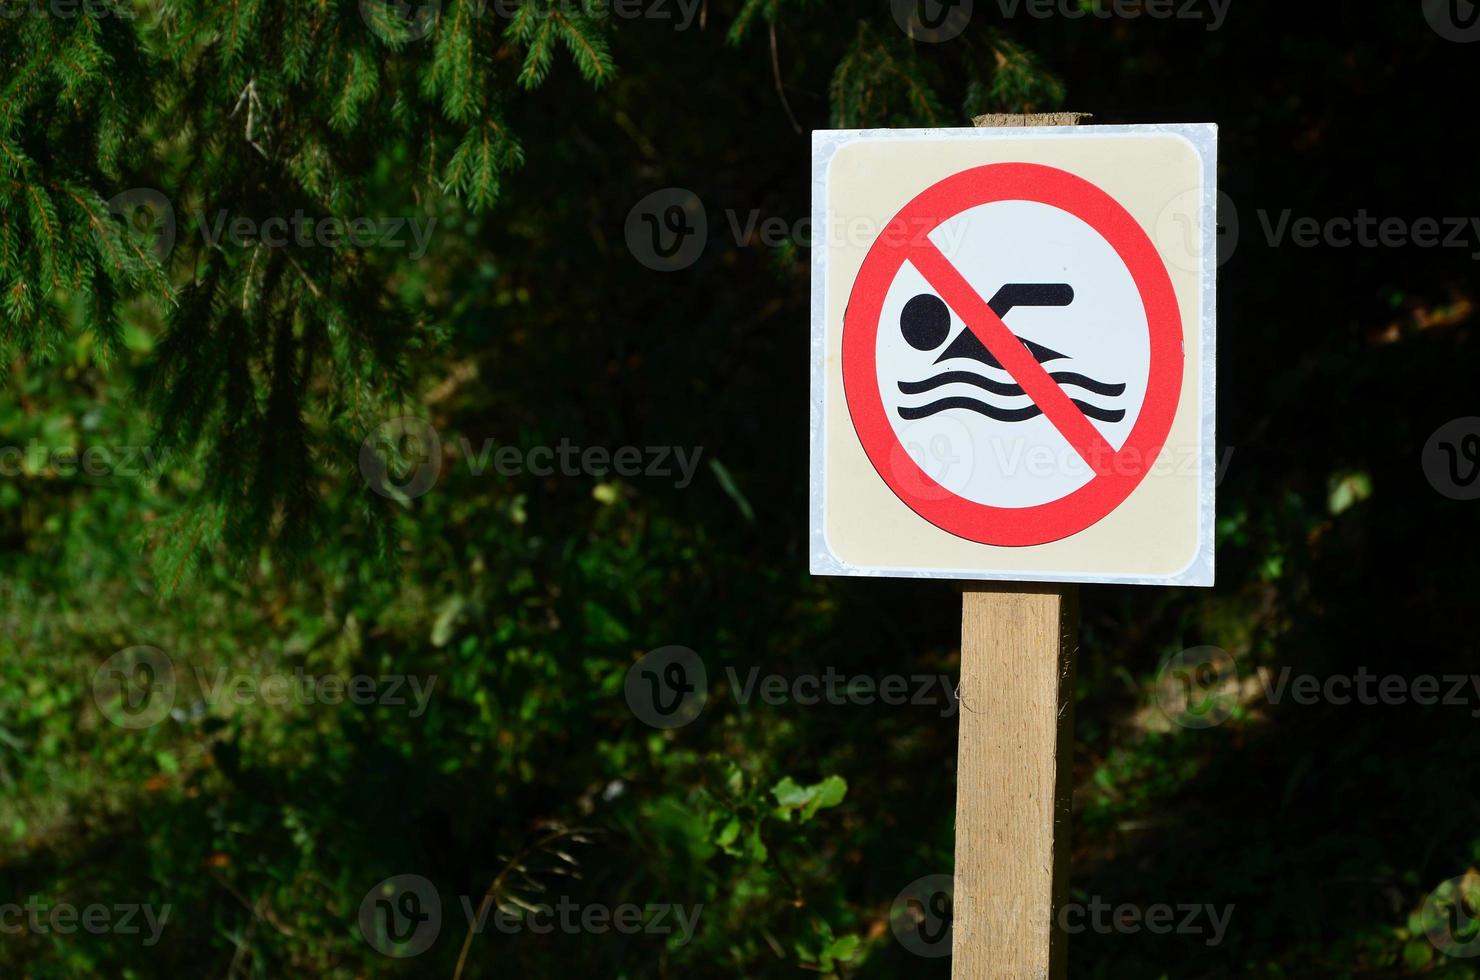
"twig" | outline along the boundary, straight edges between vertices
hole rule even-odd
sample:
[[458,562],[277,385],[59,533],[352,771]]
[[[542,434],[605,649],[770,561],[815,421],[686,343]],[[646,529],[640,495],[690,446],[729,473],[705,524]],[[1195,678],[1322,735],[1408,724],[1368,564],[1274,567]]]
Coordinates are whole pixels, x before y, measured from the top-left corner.
[[247,142],[261,154],[264,159],[269,159],[268,154],[257,142],[254,135],[255,129],[256,112],[262,107],[256,89],[255,77],[246,85],[230,115],[235,116],[245,102],[247,109],[245,129],[244,135]]
[[513,870],[522,870],[522,859],[525,855],[542,850],[548,845],[560,839],[581,834],[581,830],[560,826],[542,838],[522,848],[509,859],[490,884],[480,903],[478,912],[471,922],[460,951],[452,980],[461,980],[474,935],[501,889],[506,878]]
[[785,94],[780,71],[778,45],[775,23],[773,19],[769,24],[770,49],[773,74],[777,93],[794,130],[797,134],[801,134],[803,130],[796,118]]
[[299,274],[316,299],[323,300],[323,295],[319,288],[312,280],[305,271],[293,257],[292,255],[286,255],[289,262]]
[[253,274],[255,270],[256,264],[261,252],[261,241],[254,246],[251,262],[244,278],[242,301],[242,310],[244,314],[248,312],[249,302],[249,292]]

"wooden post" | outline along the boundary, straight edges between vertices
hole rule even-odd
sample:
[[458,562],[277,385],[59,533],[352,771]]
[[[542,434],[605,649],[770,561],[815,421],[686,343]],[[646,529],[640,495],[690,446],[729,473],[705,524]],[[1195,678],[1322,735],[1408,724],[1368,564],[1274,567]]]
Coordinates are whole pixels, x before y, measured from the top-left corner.
[[1064,975],[1063,933],[1053,925],[1067,887],[1072,748],[1073,663],[1077,642],[1077,586],[1011,584],[966,587],[963,599],[953,932],[953,977],[959,980],[1056,980]]
[[[1072,693],[1078,625],[1077,586],[1011,584],[966,586],[963,596],[953,918],[953,979],[958,980],[1058,980],[1065,975],[1064,933],[1054,923],[1067,890],[1072,763]],[[1033,116],[982,115],[973,121],[980,126],[1075,125],[1086,114],[1058,113]]]

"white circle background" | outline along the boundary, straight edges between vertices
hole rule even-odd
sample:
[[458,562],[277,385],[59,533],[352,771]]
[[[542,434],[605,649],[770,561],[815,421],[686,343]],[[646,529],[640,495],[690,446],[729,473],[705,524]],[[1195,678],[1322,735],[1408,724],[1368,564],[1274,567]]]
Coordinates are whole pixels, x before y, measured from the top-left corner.
[[[1068,356],[1043,365],[1050,373],[1072,371],[1102,382],[1127,385],[1121,396],[1100,395],[1067,385],[1067,395],[1102,408],[1126,410],[1120,423],[1089,420],[1114,449],[1122,448],[1145,400],[1150,364],[1149,327],[1140,295],[1128,268],[1109,243],[1080,218],[1050,205],[1027,201],[1000,201],[969,208],[944,222],[928,236],[986,302],[1006,283],[1069,283],[1075,292],[1069,307],[1014,307],[1003,320],[1015,334]],[[1002,422],[966,409],[950,409],[913,422],[899,417],[901,406],[919,407],[946,397],[968,396],[1002,408],[1022,408],[1032,403],[1026,395],[1007,397],[955,382],[914,396],[900,393],[898,382],[925,380],[946,371],[969,371],[1001,382],[1016,383],[1008,373],[973,360],[953,359],[934,365],[940,352],[968,328],[954,309],[948,342],[933,351],[918,351],[905,342],[898,325],[904,304],[920,293],[936,292],[907,260],[885,295],[877,344],[877,375],[884,406],[894,432],[916,464],[949,491],[980,504],[1021,509],[1061,499],[1089,482],[1091,470],[1044,415],[1021,422]]]

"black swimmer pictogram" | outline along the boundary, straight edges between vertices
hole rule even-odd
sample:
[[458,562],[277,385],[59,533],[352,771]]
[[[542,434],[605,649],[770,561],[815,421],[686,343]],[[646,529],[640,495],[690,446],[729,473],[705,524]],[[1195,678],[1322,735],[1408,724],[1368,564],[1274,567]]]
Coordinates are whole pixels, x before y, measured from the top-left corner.
[[[900,330],[907,343],[918,351],[932,351],[943,346],[950,334],[952,322],[950,309],[943,300],[931,293],[921,293],[908,300],[900,314]],[[1015,307],[1066,307],[1075,299],[1071,285],[1063,283],[1009,283],[998,290],[987,304],[1000,319]],[[1020,408],[1005,407],[971,396],[951,396],[913,407],[903,406],[898,409],[901,419],[918,420],[952,409],[964,409],[1004,422],[1026,421],[1044,413],[1036,403]],[[922,394],[951,384],[966,384],[998,396],[1011,397],[1026,394],[1017,383],[999,381],[971,370],[949,370],[919,381],[897,383],[902,395]],[[953,359],[968,359],[1002,371],[1004,367],[970,328],[962,330],[934,361],[935,365]],[[1124,394],[1127,385],[1096,380],[1084,374],[1068,370],[1051,372],[1050,377],[1062,387],[1073,387],[1101,397],[1114,398]],[[1104,407],[1076,398],[1069,399],[1088,418],[1117,423],[1125,417],[1125,410]],[[1024,338],[1017,338],[1040,364],[1070,360],[1070,356]]]

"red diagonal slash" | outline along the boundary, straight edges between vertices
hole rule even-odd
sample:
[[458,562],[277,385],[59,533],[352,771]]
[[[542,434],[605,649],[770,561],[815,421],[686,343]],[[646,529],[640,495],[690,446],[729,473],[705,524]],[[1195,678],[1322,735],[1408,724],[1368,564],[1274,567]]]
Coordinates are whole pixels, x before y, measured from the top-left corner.
[[909,260],[1013,378],[1095,473],[1107,472],[1116,452],[1048,373],[947,258],[927,237],[919,236],[912,244]]

